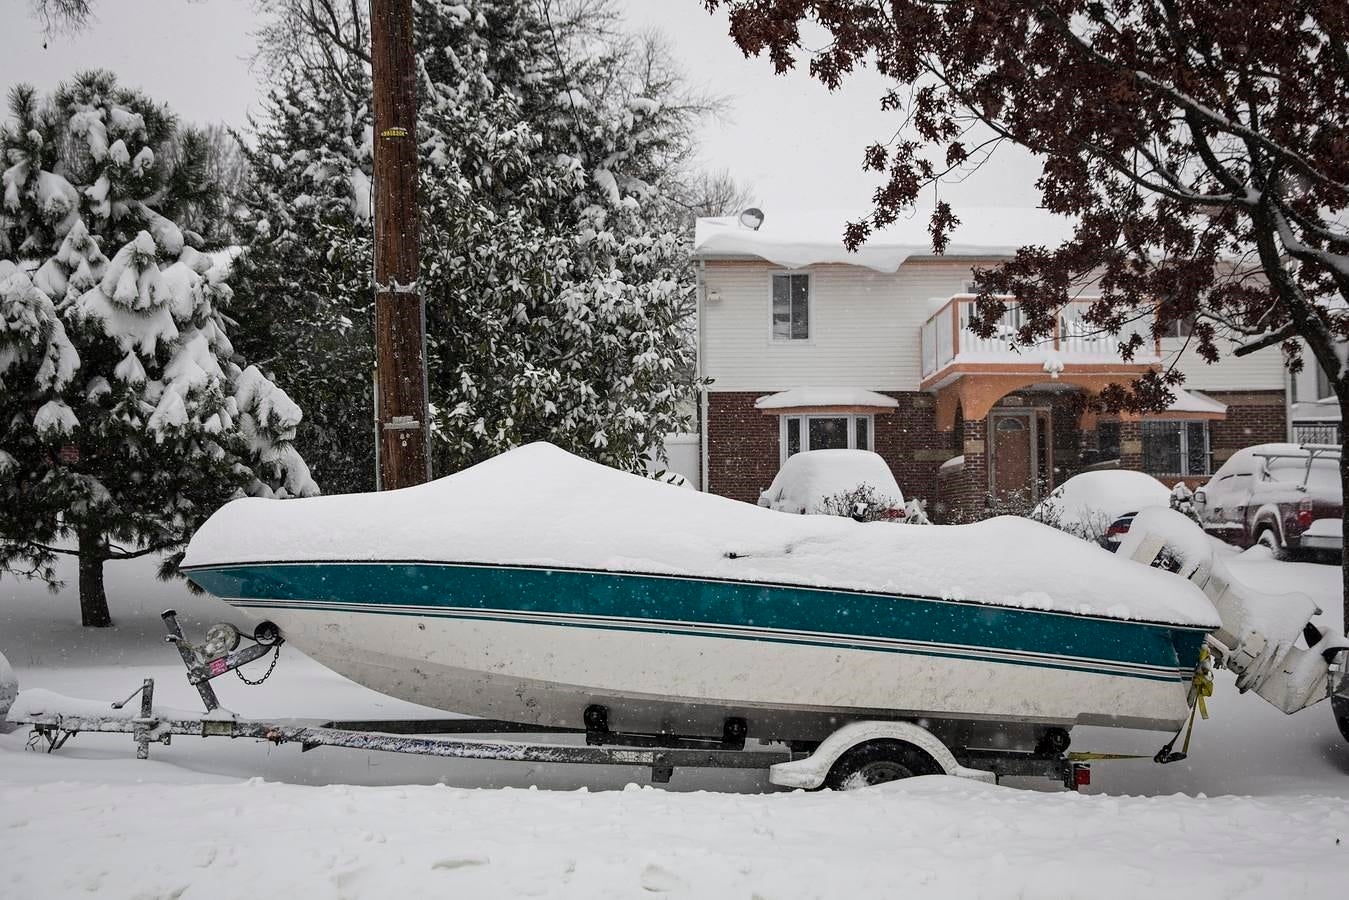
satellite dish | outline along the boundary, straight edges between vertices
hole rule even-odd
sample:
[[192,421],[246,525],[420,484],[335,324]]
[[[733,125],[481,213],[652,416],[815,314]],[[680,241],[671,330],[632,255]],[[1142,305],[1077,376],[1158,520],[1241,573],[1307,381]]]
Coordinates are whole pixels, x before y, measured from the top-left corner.
[[761,209],[751,207],[746,209],[739,214],[739,223],[743,226],[756,231],[761,227],[765,217]]

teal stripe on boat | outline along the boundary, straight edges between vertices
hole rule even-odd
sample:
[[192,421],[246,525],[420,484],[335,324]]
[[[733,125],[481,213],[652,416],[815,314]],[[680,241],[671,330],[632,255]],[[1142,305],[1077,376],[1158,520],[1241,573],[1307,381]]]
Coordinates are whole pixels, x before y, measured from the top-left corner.
[[[1143,676],[1179,680],[1195,666],[1205,632],[1201,629],[946,600],[694,578],[563,569],[407,562],[327,562],[319,563],[277,563],[197,568],[188,573],[194,582],[215,595],[231,599],[341,605],[345,609],[404,614],[455,615],[454,610],[479,610],[485,613],[574,615],[626,620],[633,629],[662,631],[662,621],[746,629],[764,636],[740,639],[793,640],[790,631],[834,635],[840,647],[871,639],[982,648],[1026,654],[1164,669],[1175,674]],[[1032,664],[1062,666],[1049,659]]]

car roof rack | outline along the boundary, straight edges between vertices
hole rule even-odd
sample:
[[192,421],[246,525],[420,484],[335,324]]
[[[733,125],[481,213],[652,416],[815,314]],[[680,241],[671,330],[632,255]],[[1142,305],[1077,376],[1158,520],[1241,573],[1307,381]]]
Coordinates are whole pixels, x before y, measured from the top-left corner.
[[[1299,452],[1283,451],[1256,451],[1251,455],[1265,460],[1280,459],[1306,460],[1306,467],[1299,489],[1305,491],[1313,463],[1319,458],[1334,459],[1341,459],[1342,451],[1340,445],[1306,443],[1299,446]],[[1269,475],[1269,465],[1267,461],[1261,465],[1265,475]]]

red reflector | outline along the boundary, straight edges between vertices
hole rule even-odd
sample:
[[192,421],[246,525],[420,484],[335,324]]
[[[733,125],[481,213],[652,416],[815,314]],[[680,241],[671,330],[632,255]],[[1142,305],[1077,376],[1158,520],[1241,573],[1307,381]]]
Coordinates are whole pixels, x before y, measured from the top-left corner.
[[1073,772],[1074,785],[1078,787],[1091,785],[1091,773],[1090,766],[1086,765],[1074,765]]
[[1297,515],[1297,522],[1300,527],[1304,529],[1309,527],[1314,520],[1314,515],[1311,509],[1306,510],[1300,510]]

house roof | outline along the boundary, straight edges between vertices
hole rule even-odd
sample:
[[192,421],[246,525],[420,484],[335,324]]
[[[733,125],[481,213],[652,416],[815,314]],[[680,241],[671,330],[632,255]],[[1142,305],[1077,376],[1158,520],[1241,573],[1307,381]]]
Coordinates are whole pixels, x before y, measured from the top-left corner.
[[[694,254],[701,258],[760,258],[791,269],[829,262],[863,266],[881,272],[894,272],[911,256],[930,256],[933,252],[928,226],[932,210],[920,209],[872,235],[856,253],[845,249],[842,238],[847,220],[860,218],[860,211],[768,211],[758,231],[740,225],[736,217],[700,218],[695,225]],[[945,256],[1011,256],[1023,245],[1055,246],[1072,236],[1074,221],[1038,208],[989,207],[985,208],[958,206],[954,211],[960,220],[945,251]]]
[[1167,413],[1199,413],[1225,416],[1227,411],[1226,405],[1196,391],[1188,391],[1178,388],[1172,388],[1174,398],[1166,410]]

